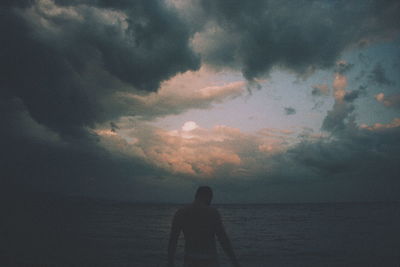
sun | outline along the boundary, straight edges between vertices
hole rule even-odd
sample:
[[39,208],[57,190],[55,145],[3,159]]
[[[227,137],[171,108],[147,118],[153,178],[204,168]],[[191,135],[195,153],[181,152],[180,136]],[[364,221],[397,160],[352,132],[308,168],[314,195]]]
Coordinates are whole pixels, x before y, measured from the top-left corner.
[[187,123],[186,121],[182,127],[182,131],[188,132],[193,130],[199,127],[194,121],[187,121]]

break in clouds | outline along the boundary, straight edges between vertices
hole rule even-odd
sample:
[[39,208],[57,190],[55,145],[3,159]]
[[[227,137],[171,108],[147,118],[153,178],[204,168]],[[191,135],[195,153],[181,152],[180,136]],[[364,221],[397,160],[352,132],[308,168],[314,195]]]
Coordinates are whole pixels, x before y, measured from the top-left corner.
[[[180,201],[199,183],[208,183],[221,193],[221,201],[303,201],[396,199],[400,183],[397,178],[400,147],[398,119],[371,125],[358,125],[355,119],[359,97],[372,97],[386,109],[399,110],[399,93],[383,91],[398,86],[387,74],[382,64],[373,65],[364,79],[372,86],[382,88],[382,92],[374,96],[368,95],[365,85],[350,89],[346,74],[356,67],[340,59],[343,53],[398,38],[399,24],[398,15],[400,7],[398,1],[222,1],[180,0],[150,1],[103,1],[21,0],[1,2],[0,80],[1,164],[1,187],[5,193],[14,194],[27,191],[39,191],[124,198],[137,200]],[[319,70],[333,71],[334,77],[332,84],[316,83],[311,92],[312,97],[333,97],[333,105],[321,123],[321,133],[305,128],[282,130],[267,128],[251,133],[226,125],[217,125],[209,129],[203,128],[194,122],[176,130],[166,130],[148,123],[160,118],[180,114],[190,110],[207,110],[220,103],[248,95],[255,83],[268,78],[273,69],[293,73],[304,79]],[[215,74],[221,72],[241,73],[243,78],[235,81],[219,81]],[[285,106],[277,112],[293,116],[300,112],[297,107]]]

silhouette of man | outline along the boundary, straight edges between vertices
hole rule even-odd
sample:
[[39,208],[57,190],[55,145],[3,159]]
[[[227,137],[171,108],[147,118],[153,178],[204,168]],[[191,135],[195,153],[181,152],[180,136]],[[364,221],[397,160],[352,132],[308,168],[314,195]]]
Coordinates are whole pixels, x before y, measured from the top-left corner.
[[210,206],[213,195],[211,188],[207,186],[200,186],[197,191],[193,203],[185,207],[180,209],[175,213],[172,224],[168,249],[168,267],[174,267],[174,260],[178,239],[181,231],[183,232],[185,240],[184,257],[184,267],[219,267],[218,261],[215,236],[217,237],[222,247],[234,266],[238,267],[240,266],[237,260],[228,237],[226,233],[218,211],[214,208]]

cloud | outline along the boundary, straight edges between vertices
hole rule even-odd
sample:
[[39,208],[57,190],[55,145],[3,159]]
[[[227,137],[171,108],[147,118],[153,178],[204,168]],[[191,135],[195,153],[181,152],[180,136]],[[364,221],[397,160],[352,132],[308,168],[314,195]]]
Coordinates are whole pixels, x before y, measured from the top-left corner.
[[[5,2],[1,22],[3,35],[7,36],[8,42],[2,46],[1,91],[8,97],[21,99],[32,119],[61,134],[82,134],[85,128],[126,115],[140,114],[144,104],[140,100],[137,108],[131,104],[128,97],[124,105],[123,96],[137,96],[144,92],[156,92],[160,85],[179,73],[198,69],[201,63],[223,68],[227,67],[242,71],[247,79],[252,80],[267,73],[276,65],[302,74],[313,69],[333,66],[342,51],[362,39],[385,35],[397,29],[398,25],[396,18],[398,6],[395,2],[375,3],[354,2],[345,4],[309,2],[283,4],[279,1],[236,2],[228,5],[223,1],[192,1],[187,4],[174,1],[166,3],[162,1],[107,2],[103,1],[64,1],[38,0],[32,1]],[[202,104],[194,104],[187,107],[204,108],[211,97],[221,102],[227,95],[235,95],[234,90],[216,95],[211,85],[210,92],[204,92]],[[177,108],[173,114],[186,110]],[[157,111],[162,116],[166,109]],[[350,66],[343,64],[343,70]],[[356,14],[350,10],[360,10]]]
[[9,135],[2,132],[0,142],[2,149],[0,153],[0,166],[1,170],[0,187],[0,193],[5,199],[12,198],[27,197],[26,192],[50,192],[61,195],[82,195],[86,196],[127,198],[139,200],[144,197],[140,190],[152,188],[148,185],[154,182],[152,177],[163,175],[163,171],[147,164],[143,161],[122,153],[116,154],[99,146],[98,138],[79,140],[73,139],[54,139],[52,134],[38,132],[37,126],[31,127],[27,123],[22,130],[30,134]]
[[400,129],[397,118],[391,123],[384,126],[375,126],[347,127],[335,133],[334,138],[330,137],[329,139],[323,138],[313,142],[304,142],[289,151],[293,157],[309,170],[313,170],[320,175],[319,177],[327,176],[332,178],[336,177],[346,179],[352,183],[358,184],[358,188],[352,188],[353,194],[364,191],[366,195],[370,190],[371,183],[376,186],[374,194],[379,195],[384,198],[385,192],[391,192],[389,198],[393,198],[394,191],[389,189],[389,185],[399,188],[400,184],[395,174],[398,168],[394,162],[399,157],[395,154],[400,150],[399,142],[393,139],[398,134]]
[[[348,91],[347,73],[351,70],[351,65],[337,60],[342,52],[361,43],[372,43],[398,31],[398,1],[319,2],[315,1],[286,2],[276,1],[171,1],[144,1],[37,0],[33,1],[1,1],[0,31],[4,40],[0,45],[1,66],[0,89],[0,146],[0,193],[11,195],[26,191],[55,192],[66,194],[100,196],[146,201],[184,200],[190,190],[205,179],[220,192],[224,201],[277,201],[398,199],[399,183],[399,124],[397,119],[391,122],[357,127],[354,118],[354,102],[363,94],[361,89]],[[172,114],[178,114],[191,109],[207,109],[218,103],[243,95],[247,86],[276,68],[282,68],[303,75],[315,70],[334,67],[336,74],[332,85],[335,102],[322,124],[322,132],[264,129],[252,134],[220,124],[208,130],[193,122],[178,130],[168,131],[151,126],[146,121]],[[390,86],[390,81],[381,65],[376,65],[369,78],[377,83]],[[376,99],[387,106],[397,107],[397,97],[382,94]],[[223,75],[225,69],[243,73],[248,82]],[[329,94],[328,85],[315,85],[313,95]]]
[[[137,121],[133,129],[128,119],[119,122],[121,130],[129,128],[129,138],[122,133],[99,132],[103,147],[109,151],[141,158],[147,163],[164,171],[165,178],[172,174],[181,182],[185,181],[194,184],[204,183],[204,179],[218,192],[220,197],[226,201],[307,201],[384,200],[392,200],[398,197],[397,191],[400,187],[400,182],[397,178],[400,144],[397,137],[400,129],[398,118],[388,124],[377,124],[372,126],[349,124],[345,124],[330,134],[315,133],[310,129],[300,132],[291,130],[263,129],[255,133],[245,133],[237,129],[221,125],[208,129],[197,127],[188,131],[179,130],[168,131]],[[252,194],[238,194],[244,190]]]
[[344,129],[346,126],[346,120],[355,108],[351,103],[347,103],[344,99],[346,95],[347,80],[346,76],[336,72],[333,84],[333,90],[334,88],[333,94],[335,101],[332,110],[328,111],[327,115],[324,119],[321,127],[323,130],[332,132],[338,130]]
[[[198,52],[206,63],[223,68],[228,67],[241,70],[246,78],[250,80],[268,74],[272,68],[279,67],[293,71],[300,74],[306,74],[316,69],[333,67],[341,54],[346,49],[362,44],[370,43],[398,32],[399,24],[397,17],[399,6],[395,1],[368,1],[354,1],[350,2],[340,1],[333,2],[319,1],[310,1],[286,2],[271,0],[242,1],[228,2],[221,0],[214,1],[204,0],[192,0],[190,9],[187,5],[177,6],[184,19],[198,31],[193,37],[193,48]],[[340,74],[350,69],[350,65],[344,64],[341,68]]]
[[40,124],[36,121],[32,119],[23,103],[17,98],[10,99],[0,99],[0,121],[4,127],[0,133],[0,138],[6,139],[12,136],[14,137],[27,138],[40,143],[61,143],[63,138],[59,137],[61,136],[44,125]]
[[[2,194],[13,195],[26,191],[53,192],[64,194],[129,197],[136,199],[145,198],[150,187],[157,191],[161,186],[153,180],[165,174],[164,170],[148,164],[140,156],[140,151],[129,154],[104,149],[100,143],[104,141],[92,130],[99,124],[107,124],[109,129],[99,133],[113,138],[119,129],[113,122],[132,111],[132,107],[123,106],[115,96],[122,93],[145,94],[156,91],[161,83],[182,72],[199,69],[200,60],[190,47],[191,30],[181,21],[175,12],[161,1],[119,1],[115,2],[97,1],[62,1],[39,0],[35,1],[1,1],[0,33],[5,41],[0,44],[0,73],[0,123],[4,126],[0,132],[0,167],[1,171],[0,190]],[[119,142],[118,147],[125,148],[125,143]]]
[[124,153],[143,157],[143,159],[174,174],[180,174],[204,177],[208,177],[213,175],[217,167],[239,165],[241,161],[238,155],[228,148],[221,145],[225,139],[230,137],[209,132],[194,126],[194,122],[191,124],[186,122],[181,131],[174,131],[170,132],[157,128],[143,125],[141,129],[133,130],[130,135],[135,141],[128,144],[123,137],[119,136],[109,135],[103,131],[96,131],[104,140],[113,139],[114,143],[105,143],[107,148],[112,150],[122,152],[118,143],[125,143],[125,146],[120,146],[127,150]]
[[[313,85],[312,88],[311,95],[315,97],[328,96],[330,93],[330,89],[328,85],[326,84],[316,84],[318,85]],[[313,99],[314,105],[312,108],[314,110],[320,108],[323,104],[324,103],[322,100],[318,100],[315,98]]]
[[343,99],[347,102],[352,102],[361,96],[366,94],[365,87],[360,86],[359,88],[346,93]]
[[160,89],[156,92],[146,95],[130,93],[119,93],[115,95],[116,101],[122,106],[126,106],[126,110],[132,109],[126,114],[131,114],[142,118],[148,120],[173,114],[179,114],[190,109],[206,109],[211,108],[213,104],[220,103],[226,100],[232,99],[242,95],[246,92],[246,87],[247,83],[244,81],[224,82],[218,81],[219,74],[203,68],[196,72],[187,72],[177,75],[169,80],[162,83]]
[[264,129],[255,134],[242,133],[239,129],[221,125],[217,125],[210,129],[201,128],[193,121],[186,122],[180,130],[167,131],[136,120],[132,129],[132,123],[125,119],[119,122],[121,130],[120,134],[104,129],[95,130],[100,137],[103,147],[114,152],[141,158],[147,162],[176,175],[186,175],[199,178],[215,178],[220,175],[227,176],[235,176],[239,169],[248,169],[251,173],[265,168],[265,164],[260,162],[254,162],[255,157],[269,157],[286,149],[293,133],[292,131],[269,129]]
[[345,74],[349,71],[354,67],[354,64],[351,64],[343,60],[340,60],[336,62],[335,71],[337,73],[341,74],[341,75]]
[[382,85],[388,85],[386,86],[394,85],[394,82],[388,79],[384,68],[383,67],[380,63],[377,63],[372,70],[368,76],[369,80],[377,84]]
[[387,107],[400,108],[400,94],[398,94],[387,96],[386,97],[384,93],[380,93],[376,95],[375,94],[375,99],[382,104]]
[[288,115],[292,115],[296,114],[296,109],[295,109],[291,107],[285,107],[284,110],[285,110],[285,114]]
[[[318,134],[306,129],[301,132],[284,129],[263,129],[255,133],[246,133],[231,127],[219,125],[209,129],[192,126],[190,131],[177,130],[168,131],[152,126],[140,120],[126,117],[115,122],[114,132],[109,124],[92,132],[95,138],[78,143],[72,140],[69,144],[56,139],[51,143],[36,139],[35,134],[23,137],[13,136],[0,140],[3,147],[7,153],[1,153],[2,174],[6,174],[1,181],[3,188],[9,188],[9,183],[13,184],[17,191],[26,188],[45,191],[50,190],[59,192],[97,196],[105,196],[146,201],[184,200],[186,196],[184,192],[205,181],[213,187],[223,201],[300,201],[391,200],[396,199],[400,183],[397,178],[400,146],[398,136],[400,127],[397,119],[388,124],[354,127],[348,124],[331,135]],[[252,194],[238,194],[244,190]]]
[[312,90],[311,94],[314,96],[322,96],[329,95],[329,90],[330,92],[329,86],[326,84],[320,84],[312,86]]
[[117,92],[151,92],[157,90],[161,82],[181,72],[198,69],[200,63],[199,59],[192,51],[189,45],[190,31],[179,19],[175,12],[160,1],[151,2],[141,1],[112,3],[85,1],[66,1],[38,0],[24,2],[20,5],[9,2],[3,10],[1,20],[1,33],[8,41],[1,46],[2,65],[0,70],[3,74],[0,83],[2,94],[12,98],[19,98],[35,121],[63,134],[69,134],[80,131],[85,127],[93,127],[95,122],[103,122],[121,116],[125,111],[114,102],[113,95]]
[[363,129],[367,129],[371,131],[378,131],[383,130],[400,127],[400,118],[394,118],[392,122],[385,124],[380,123],[376,123],[370,126],[365,124],[362,124],[360,127]]
[[259,176],[264,178],[254,180],[247,184],[247,188],[251,188],[253,197],[260,200],[274,199],[277,193],[280,198],[293,200],[298,199],[313,201],[317,199],[324,199],[328,201],[337,201],[338,199],[350,201],[365,199],[374,200],[391,200],[398,199],[396,191],[400,189],[400,181],[397,177],[400,146],[398,136],[400,129],[400,123],[398,117],[391,122],[386,124],[377,123],[371,126],[365,125],[356,126],[355,122],[343,124],[343,126],[328,134],[315,134],[311,131],[305,131],[299,135],[301,141],[290,145],[283,153],[277,153],[273,158],[274,163],[267,173]]
[[346,76],[340,73],[344,73],[342,71],[336,72],[332,86],[334,90],[333,94],[335,101],[332,109],[327,112],[327,115],[324,119],[322,124],[321,129],[325,131],[332,132],[344,130],[352,125],[351,127],[355,127],[354,123],[355,118],[352,114],[355,109],[353,102],[362,95],[365,94],[365,87],[361,86],[357,89],[350,91],[345,91],[348,85],[348,81]]

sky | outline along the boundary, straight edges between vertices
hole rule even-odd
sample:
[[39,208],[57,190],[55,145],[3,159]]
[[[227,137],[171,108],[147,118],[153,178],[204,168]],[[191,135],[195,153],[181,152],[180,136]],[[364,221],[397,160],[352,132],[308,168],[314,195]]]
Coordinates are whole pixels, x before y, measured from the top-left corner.
[[39,192],[145,202],[188,202],[199,185],[209,185],[214,189],[216,202],[225,203],[314,202],[349,201],[400,201],[400,143],[400,5],[399,1],[357,0],[347,1],[335,0],[301,1],[261,0],[248,1],[202,0],[107,1],[103,0],[20,0],[1,2],[0,83],[0,144],[0,193],[11,196]]

